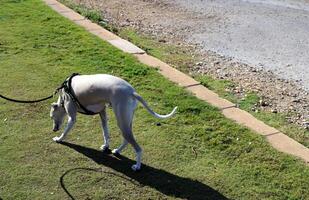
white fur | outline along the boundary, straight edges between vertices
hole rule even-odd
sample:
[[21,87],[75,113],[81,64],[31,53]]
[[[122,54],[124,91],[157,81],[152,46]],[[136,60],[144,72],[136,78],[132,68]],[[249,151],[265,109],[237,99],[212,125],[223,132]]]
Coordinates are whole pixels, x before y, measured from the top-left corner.
[[[77,98],[82,105],[91,111],[100,114],[103,131],[104,142],[101,148],[105,149],[109,148],[109,132],[107,124],[107,118],[105,109],[107,104],[111,104],[116,117],[118,126],[121,130],[124,139],[122,144],[111,152],[115,153],[119,153],[130,143],[133,147],[136,153],[136,164],[132,166],[133,171],[140,170],[141,164],[142,150],[135,140],[132,131],[132,122],[134,111],[137,105],[137,101],[141,102],[143,106],[147,109],[147,111],[155,117],[163,119],[171,117],[176,111],[177,107],[175,107],[171,113],[166,115],[161,115],[154,112],[150,108],[140,95],[138,95],[130,84],[122,79],[111,75],[101,74],[94,75],[84,75],[74,76],[72,79],[72,88]],[[52,103],[51,114],[50,114],[54,121],[54,131],[59,130],[66,113],[68,116],[68,123],[62,134],[58,137],[54,137],[53,140],[57,142],[63,141],[76,122],[76,116],[78,111],[82,111],[72,100],[68,94],[61,90],[57,103]]]

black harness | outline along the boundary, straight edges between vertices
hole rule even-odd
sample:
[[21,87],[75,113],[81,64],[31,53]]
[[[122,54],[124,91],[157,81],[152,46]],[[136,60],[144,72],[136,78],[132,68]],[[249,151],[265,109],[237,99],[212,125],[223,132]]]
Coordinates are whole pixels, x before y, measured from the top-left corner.
[[82,111],[78,111],[79,113],[87,115],[93,115],[98,114],[89,110],[82,105],[77,98],[73,89],[72,90],[72,85],[71,85],[73,77],[80,75],[81,74],[75,73],[74,73],[66,79],[63,83],[59,89],[63,88],[64,92],[69,95],[71,99]]
[[78,111],[79,113],[89,115],[93,115],[98,114],[91,111],[86,108],[80,103],[75,94],[74,90],[73,90],[71,85],[73,77],[74,77],[81,74],[75,73],[72,74],[72,75],[67,78],[66,79],[61,85],[61,86],[57,88],[53,94],[47,97],[41,99],[33,100],[20,100],[14,99],[4,96],[0,94],[0,98],[6,99],[6,100],[18,103],[35,103],[47,100],[48,99],[53,98],[56,93],[60,90],[63,89],[65,93],[67,93],[75,104],[83,111]]

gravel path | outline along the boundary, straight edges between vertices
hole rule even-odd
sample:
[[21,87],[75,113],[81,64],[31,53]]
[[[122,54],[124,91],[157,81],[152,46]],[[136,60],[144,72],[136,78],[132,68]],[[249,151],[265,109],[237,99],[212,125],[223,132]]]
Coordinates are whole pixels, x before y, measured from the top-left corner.
[[208,21],[203,21],[193,33],[186,38],[188,41],[200,44],[204,50],[210,50],[225,56],[231,57],[237,60],[266,70],[270,70],[279,77],[291,80],[298,81],[301,86],[309,90],[309,36],[309,3],[304,1],[270,0],[246,0],[242,1],[236,0],[189,0],[177,0],[170,1],[192,13],[198,13],[197,16],[208,15],[210,14],[219,20],[215,23],[208,24]]
[[116,0],[112,1],[106,0],[72,0],[77,3],[81,3],[91,8],[100,9],[108,22],[120,27],[132,27],[146,34],[171,43],[191,46],[194,52],[203,58],[190,69],[194,73],[209,74],[217,78],[231,80],[237,83],[238,87],[233,90],[237,95],[243,96],[247,90],[258,92],[267,101],[267,105],[260,109],[270,110],[274,112],[283,112],[294,113],[287,119],[292,122],[309,129],[309,68],[305,67],[309,60],[309,34],[309,0],[202,0]]

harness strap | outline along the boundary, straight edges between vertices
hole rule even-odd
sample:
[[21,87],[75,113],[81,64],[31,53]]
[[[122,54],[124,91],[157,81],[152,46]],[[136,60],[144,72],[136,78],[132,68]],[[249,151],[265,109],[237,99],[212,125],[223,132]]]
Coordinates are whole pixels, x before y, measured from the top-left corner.
[[65,92],[69,95],[72,100],[82,111],[83,112],[78,111],[79,113],[89,115],[94,115],[98,113],[96,113],[91,111],[84,107],[79,101],[75,94],[74,90],[72,88],[72,81],[73,77],[80,75],[81,74],[75,73],[73,73],[70,77],[65,80],[61,87],[62,88],[63,88]]

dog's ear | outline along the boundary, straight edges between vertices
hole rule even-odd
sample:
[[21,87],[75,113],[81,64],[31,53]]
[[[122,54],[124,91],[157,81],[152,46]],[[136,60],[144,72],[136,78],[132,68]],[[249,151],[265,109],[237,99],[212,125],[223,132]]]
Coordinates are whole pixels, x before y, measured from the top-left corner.
[[52,108],[56,109],[58,106],[58,104],[57,103],[53,103],[51,104]]

